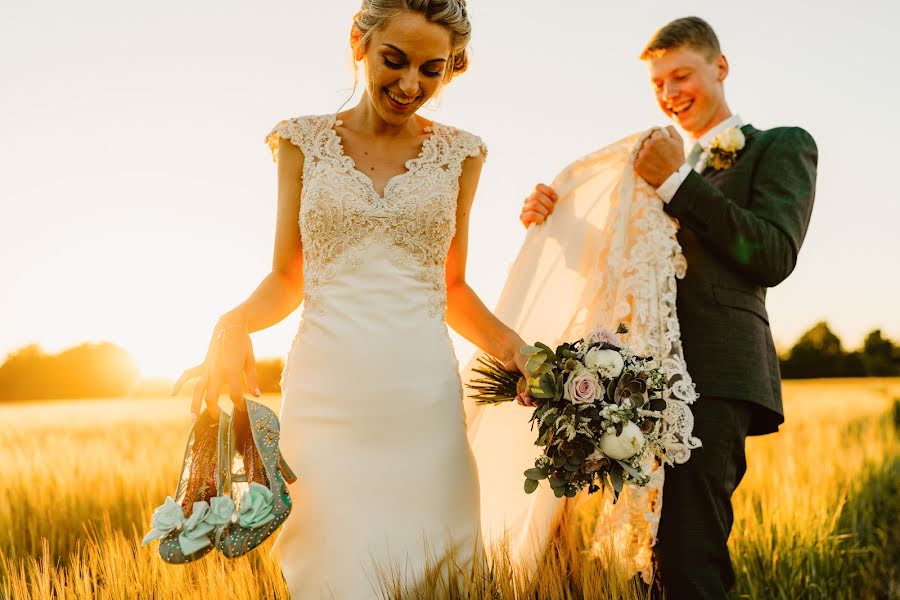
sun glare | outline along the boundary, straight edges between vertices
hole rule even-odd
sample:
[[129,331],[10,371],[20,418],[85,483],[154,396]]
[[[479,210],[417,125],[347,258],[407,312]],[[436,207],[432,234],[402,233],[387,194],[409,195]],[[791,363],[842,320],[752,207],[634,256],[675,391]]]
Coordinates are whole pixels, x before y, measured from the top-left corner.
[[149,327],[144,331],[134,332],[126,339],[122,340],[121,344],[131,353],[141,373],[143,378],[163,378],[174,379],[178,377],[182,371],[200,362],[203,358],[202,351],[205,347],[206,339],[185,339],[188,328],[179,328],[180,336],[178,340],[172,340],[167,331],[154,330]]

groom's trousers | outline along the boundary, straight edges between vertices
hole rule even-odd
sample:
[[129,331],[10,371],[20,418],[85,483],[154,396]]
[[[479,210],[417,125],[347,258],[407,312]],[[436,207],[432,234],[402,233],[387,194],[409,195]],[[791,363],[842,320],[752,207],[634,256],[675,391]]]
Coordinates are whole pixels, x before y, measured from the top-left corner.
[[692,407],[695,419],[693,434],[701,440],[702,447],[694,450],[688,463],[666,468],[661,518],[656,547],[656,558],[662,585],[669,600],[725,599],[735,580],[727,545],[733,522],[731,497],[746,471],[745,442],[755,406],[743,401],[701,396]]

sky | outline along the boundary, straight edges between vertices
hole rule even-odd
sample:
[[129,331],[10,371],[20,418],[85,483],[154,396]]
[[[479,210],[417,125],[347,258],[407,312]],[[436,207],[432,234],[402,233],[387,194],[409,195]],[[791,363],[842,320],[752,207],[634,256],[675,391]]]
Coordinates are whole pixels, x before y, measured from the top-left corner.
[[[111,340],[132,352],[145,375],[172,376],[201,361],[216,317],[244,300],[271,269],[276,201],[276,169],[263,139],[277,121],[297,115],[333,113],[351,96],[354,72],[347,41],[358,0],[247,3],[234,1],[146,2],[49,0],[0,4],[0,356],[33,341],[53,352],[84,341]],[[900,90],[893,42],[900,6],[891,2],[834,3],[762,0],[752,4],[710,1],[610,3],[593,0],[468,0],[473,29],[470,69],[449,85],[423,115],[479,134],[490,148],[472,214],[468,280],[489,306],[495,303],[525,232],[516,220],[522,200],[538,181],[549,182],[564,165],[627,134],[667,122],[655,103],[644,65],[636,57],[654,31],[673,18],[697,14],[714,25],[732,69],[725,88],[732,109],[758,128],[798,124],[812,133],[819,146],[819,182],[811,224],[794,274],[769,292],[768,307],[775,341],[783,348],[824,318],[851,348],[873,327],[900,339],[899,188],[894,180],[899,129],[894,112]],[[252,336],[258,358],[286,354],[299,322],[299,310],[279,324]],[[462,357],[472,349],[455,338]]]

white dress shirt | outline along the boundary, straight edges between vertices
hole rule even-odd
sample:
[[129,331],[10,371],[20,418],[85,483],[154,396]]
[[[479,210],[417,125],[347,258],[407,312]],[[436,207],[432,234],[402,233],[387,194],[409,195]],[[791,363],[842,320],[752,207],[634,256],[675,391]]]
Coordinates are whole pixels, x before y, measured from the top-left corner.
[[[720,122],[705,133],[693,143],[687,142],[685,151],[687,155],[695,143],[699,143],[703,150],[696,165],[693,169],[701,174],[709,157],[709,149],[714,138],[720,133],[731,127],[742,127],[744,123],[739,115],[735,114]],[[674,196],[692,169],[688,163],[684,163],[680,168],[666,179],[657,189],[657,195],[667,204]]]

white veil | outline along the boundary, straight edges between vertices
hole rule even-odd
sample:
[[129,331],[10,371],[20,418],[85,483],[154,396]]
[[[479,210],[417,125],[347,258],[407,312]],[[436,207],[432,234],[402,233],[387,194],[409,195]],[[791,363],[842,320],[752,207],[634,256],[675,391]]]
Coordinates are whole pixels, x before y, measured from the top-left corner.
[[[654,190],[634,174],[633,159],[645,132],[626,137],[567,166],[553,181],[559,200],[552,216],[541,226],[531,227],[508,277],[495,312],[529,344],[539,340],[553,347],[565,340],[576,340],[597,326],[614,330],[620,322],[630,327],[623,341],[637,352],[660,359],[670,378],[663,439],[671,462],[684,463],[700,442],[692,436],[693,418],[688,405],[697,398],[684,361],[675,306],[676,277],[683,277],[687,266],[675,237],[677,225],[666,215]],[[533,567],[544,549],[554,520],[563,505],[545,484],[529,496],[523,491],[523,471],[532,466],[541,449],[533,445],[536,435],[528,423],[531,411],[512,403],[482,408],[466,397],[467,430],[479,470],[483,535],[488,546],[505,539],[512,557],[525,569]],[[594,540],[613,542],[618,554],[627,558],[635,572],[650,573],[651,546],[655,543],[662,498],[663,468],[657,468],[648,487],[627,489],[614,506],[608,501],[598,523]],[[471,379],[475,358],[461,372],[465,383]]]

